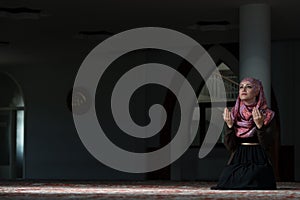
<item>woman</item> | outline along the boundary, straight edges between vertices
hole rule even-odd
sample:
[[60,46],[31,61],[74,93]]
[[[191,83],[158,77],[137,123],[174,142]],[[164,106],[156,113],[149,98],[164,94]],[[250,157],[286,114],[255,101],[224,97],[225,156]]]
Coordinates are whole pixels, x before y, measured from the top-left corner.
[[268,152],[273,142],[273,136],[272,131],[274,112],[268,108],[264,94],[262,84],[260,81],[253,78],[244,78],[239,85],[239,96],[234,107],[230,112],[227,107],[224,110],[223,117],[226,124],[225,129],[225,134],[224,143],[227,149],[231,152],[231,156],[219,179],[218,185],[211,188],[214,189],[276,189],[276,183],[273,169]]

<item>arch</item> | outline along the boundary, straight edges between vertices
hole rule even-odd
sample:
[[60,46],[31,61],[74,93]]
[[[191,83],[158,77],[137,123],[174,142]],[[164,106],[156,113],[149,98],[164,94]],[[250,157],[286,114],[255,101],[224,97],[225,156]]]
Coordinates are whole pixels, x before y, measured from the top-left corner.
[[0,179],[17,179],[24,178],[24,142],[25,108],[24,97],[23,92],[20,85],[13,76],[6,72],[0,72],[0,130],[0,138],[0,150]]
[[[6,94],[4,99],[3,96],[0,100],[0,107],[8,107],[6,106],[13,107],[25,107],[24,98],[23,92],[20,85],[13,76],[6,72],[4,72],[0,71],[0,93]],[[5,92],[6,93],[3,93],[1,92]]]
[[220,45],[214,45],[208,49],[208,52],[216,64],[217,65],[218,65],[222,62],[223,62],[228,66],[229,66],[232,71],[236,74],[238,75],[239,73],[239,63],[237,59],[232,53],[222,46]]

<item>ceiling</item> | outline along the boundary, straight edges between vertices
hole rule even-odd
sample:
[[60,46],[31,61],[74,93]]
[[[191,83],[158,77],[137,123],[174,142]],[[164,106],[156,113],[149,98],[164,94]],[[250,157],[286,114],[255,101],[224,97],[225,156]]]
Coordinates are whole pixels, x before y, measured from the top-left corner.
[[[182,32],[196,39],[200,44],[225,43],[238,42],[238,25],[239,7],[244,4],[265,2],[271,5],[271,28],[272,40],[287,40],[300,38],[300,0],[294,0],[219,0],[107,0],[0,0],[0,65],[36,62],[42,62],[64,58],[64,60],[76,59],[80,60],[97,44],[110,35],[133,28],[149,26],[156,26],[174,29]],[[201,21],[207,23],[218,23],[226,21],[231,25],[205,26],[209,29],[203,29],[196,23]]]

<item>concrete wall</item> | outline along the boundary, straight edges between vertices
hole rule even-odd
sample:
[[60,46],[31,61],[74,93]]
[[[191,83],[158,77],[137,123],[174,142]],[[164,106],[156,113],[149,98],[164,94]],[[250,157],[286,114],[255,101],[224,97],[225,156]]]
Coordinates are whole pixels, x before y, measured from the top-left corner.
[[[60,51],[57,54],[65,53],[64,59],[59,58],[50,60],[52,61],[37,59],[37,62],[24,62],[12,64],[1,64],[0,70],[11,74],[20,84],[24,94],[26,110],[25,145],[25,179],[72,179],[91,180],[95,179],[100,180],[143,180],[147,176],[144,174],[132,174],[120,172],[105,166],[92,157],[82,144],[75,129],[71,113],[67,106],[67,96],[71,89],[78,69],[85,56],[95,45],[95,43],[83,47],[78,54],[74,53]],[[276,41],[272,43],[272,84],[278,104],[281,123],[281,143],[284,145],[294,145],[295,149],[295,179],[300,181],[300,136],[297,125],[299,109],[298,102],[300,81],[299,83],[298,78],[300,71],[300,41]],[[228,157],[225,148],[220,147],[216,147],[207,158],[200,160],[197,158],[198,149],[191,149],[172,165],[173,170],[173,179],[178,180],[216,180],[220,172]],[[56,54],[54,52],[50,57],[55,58]]]
[[281,145],[290,145],[294,146],[295,174],[295,180],[300,181],[300,138],[298,128],[299,114],[298,116],[299,108],[298,104],[299,94],[299,88],[300,84],[299,79],[300,67],[300,41],[289,40],[291,41],[276,41],[272,43],[272,84],[274,91],[278,103],[280,118],[281,136]]
[[67,63],[65,60],[58,60],[54,62],[43,62],[19,64],[6,66],[1,66],[1,71],[7,72],[14,77],[16,81],[20,84],[24,94],[25,106],[25,179],[70,179],[91,180],[95,179],[100,180],[139,180],[144,178],[144,174],[130,174],[117,171],[106,166],[95,159],[86,149],[81,142],[74,125],[72,114],[67,105],[67,96],[73,86],[74,78],[81,63],[75,58]]

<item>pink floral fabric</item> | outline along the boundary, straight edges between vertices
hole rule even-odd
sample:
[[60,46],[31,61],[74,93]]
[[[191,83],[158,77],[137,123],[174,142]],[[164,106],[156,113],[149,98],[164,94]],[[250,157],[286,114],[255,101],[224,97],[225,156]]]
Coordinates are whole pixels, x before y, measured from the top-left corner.
[[236,136],[241,138],[252,137],[255,131],[256,127],[256,126],[253,120],[252,113],[253,108],[256,107],[264,116],[264,125],[268,125],[273,118],[275,113],[271,110],[268,108],[261,81],[258,80],[253,78],[246,78],[241,81],[241,82],[246,81],[250,81],[253,85],[255,90],[258,90],[258,94],[257,96],[256,103],[252,105],[246,105],[241,101],[240,97],[237,98],[236,103],[234,107],[231,112],[231,116],[234,121],[234,127],[236,135]]

